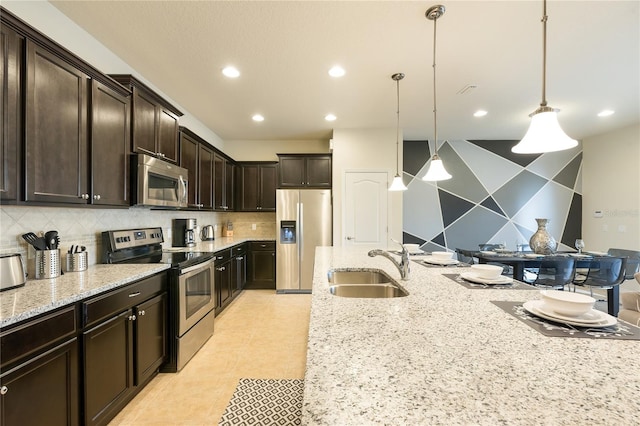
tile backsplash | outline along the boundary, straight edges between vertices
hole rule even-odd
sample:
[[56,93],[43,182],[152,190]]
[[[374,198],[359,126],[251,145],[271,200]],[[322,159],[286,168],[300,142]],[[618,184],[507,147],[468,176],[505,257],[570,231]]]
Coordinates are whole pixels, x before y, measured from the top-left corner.
[[20,253],[28,264],[33,263],[34,249],[23,240],[22,235],[28,232],[33,232],[39,235],[49,230],[59,231],[61,253],[65,253],[72,245],[81,245],[86,247],[89,255],[88,264],[100,263],[101,245],[101,235],[102,231],[147,227],[162,227],[166,247],[171,247],[171,224],[173,218],[196,218],[199,226],[210,225],[217,225],[216,238],[222,235],[224,225],[229,221],[233,222],[234,236],[241,237],[275,239],[275,213],[255,213],[233,212],[228,213],[152,210],[147,208],[135,207],[127,209],[104,209],[20,206],[0,206],[0,254]]

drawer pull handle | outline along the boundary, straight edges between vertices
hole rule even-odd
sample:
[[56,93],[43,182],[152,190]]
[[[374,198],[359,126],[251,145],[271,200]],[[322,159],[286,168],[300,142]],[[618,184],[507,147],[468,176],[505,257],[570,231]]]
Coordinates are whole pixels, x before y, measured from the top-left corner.
[[141,294],[140,292],[133,292],[135,293],[130,293],[129,296],[130,298],[135,297]]
[[8,389],[9,390],[7,386],[2,386],[0,389],[0,395],[4,395],[8,393]]

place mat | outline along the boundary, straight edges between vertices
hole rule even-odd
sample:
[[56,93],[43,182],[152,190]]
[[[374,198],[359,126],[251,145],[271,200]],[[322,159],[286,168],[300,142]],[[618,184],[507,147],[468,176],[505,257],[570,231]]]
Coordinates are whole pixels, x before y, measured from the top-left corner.
[[289,425],[301,425],[304,379],[255,379],[241,378],[234,393],[219,422],[219,426],[244,425],[276,425],[280,426]]
[[492,301],[492,303],[521,321],[528,325],[535,330],[546,336],[555,337],[565,337],[588,338],[628,340],[640,340],[640,328],[633,325],[622,320],[618,319],[618,323],[614,326],[603,328],[598,328],[578,327],[556,322],[541,318],[530,313],[523,308],[523,302],[499,301]]
[[444,276],[465,287],[469,289],[498,289],[527,290],[536,290],[537,288],[531,285],[515,280],[508,284],[488,285],[479,283],[475,283],[467,281],[461,278],[460,274],[441,274]]
[[470,264],[462,262],[458,262],[458,264],[445,265],[441,265],[428,263],[423,262],[424,259],[412,259],[413,261],[414,262],[424,267],[429,268],[449,268],[466,267],[470,267]]

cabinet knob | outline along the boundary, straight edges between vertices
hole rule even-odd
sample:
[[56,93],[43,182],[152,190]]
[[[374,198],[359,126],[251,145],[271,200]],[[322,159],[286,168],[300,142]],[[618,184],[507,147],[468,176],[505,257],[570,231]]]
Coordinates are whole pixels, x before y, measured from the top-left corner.
[[355,238],[347,236],[345,239],[348,240],[352,240]]
[[101,198],[102,197],[98,194],[97,194],[93,196],[93,199],[96,200],[100,200]]
[[130,315],[128,318],[129,321],[135,321],[136,319],[136,315]]
[[140,310],[139,312],[138,310],[138,314],[141,316],[144,316],[146,312],[144,310]]
[[8,387],[7,386],[4,386],[0,387],[0,395],[4,395],[7,394],[8,390]]
[[241,261],[245,258],[243,257],[237,257],[236,259],[237,261]]
[[83,194],[81,194],[80,198],[85,199],[83,200],[88,200],[89,198],[89,194],[85,193]]

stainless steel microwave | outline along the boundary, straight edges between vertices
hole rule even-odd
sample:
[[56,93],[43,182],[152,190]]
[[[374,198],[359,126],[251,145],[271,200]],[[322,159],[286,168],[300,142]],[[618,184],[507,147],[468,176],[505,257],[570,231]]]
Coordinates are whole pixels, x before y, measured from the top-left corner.
[[132,192],[134,205],[145,206],[184,207],[188,207],[188,170],[160,159],[142,154],[136,154],[132,165],[136,166],[131,176],[135,177],[135,184]]

